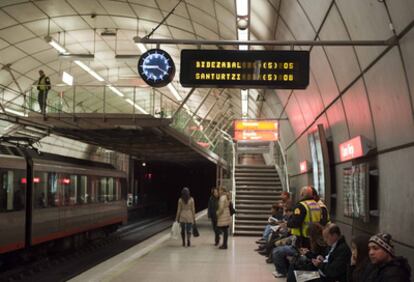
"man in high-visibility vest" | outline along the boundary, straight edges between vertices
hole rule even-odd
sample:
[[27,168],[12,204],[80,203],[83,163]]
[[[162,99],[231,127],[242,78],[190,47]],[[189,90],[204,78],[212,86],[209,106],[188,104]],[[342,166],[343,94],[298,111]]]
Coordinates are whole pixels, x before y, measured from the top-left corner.
[[320,223],[321,217],[321,208],[318,203],[314,200],[313,195],[313,191],[310,186],[306,186],[301,189],[300,194],[300,201],[294,206],[293,210],[293,214],[290,218],[287,223],[287,227],[291,228],[291,234],[297,237],[296,243],[297,247],[302,248],[306,248],[310,249],[310,245],[308,228],[310,223]]
[[46,76],[43,70],[39,70],[39,74],[40,76],[37,84],[38,96],[38,101],[41,113],[44,114],[46,113],[46,104],[48,91],[51,89],[51,85],[49,77]]
[[318,203],[321,208],[321,217],[320,224],[324,227],[328,224],[330,223],[330,218],[328,209],[324,202],[321,199],[318,193],[314,187],[313,186],[309,186],[311,187],[313,192],[313,196],[314,200]]

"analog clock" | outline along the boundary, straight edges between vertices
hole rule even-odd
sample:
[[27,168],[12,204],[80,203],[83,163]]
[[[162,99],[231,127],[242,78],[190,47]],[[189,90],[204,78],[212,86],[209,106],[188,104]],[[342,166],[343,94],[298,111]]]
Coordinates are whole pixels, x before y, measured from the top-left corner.
[[160,49],[152,49],[142,54],[138,62],[138,71],[143,80],[149,85],[153,87],[161,87],[165,86],[173,80],[175,73],[175,66],[173,61],[170,55],[166,52]]

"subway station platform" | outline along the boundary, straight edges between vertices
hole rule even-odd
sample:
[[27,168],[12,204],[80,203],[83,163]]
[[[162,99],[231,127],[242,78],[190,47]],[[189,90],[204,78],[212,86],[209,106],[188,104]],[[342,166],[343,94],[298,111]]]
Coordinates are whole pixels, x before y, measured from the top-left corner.
[[256,237],[229,237],[228,250],[221,250],[214,246],[214,234],[205,212],[201,212],[197,221],[201,237],[192,238],[192,247],[181,247],[181,239],[175,240],[170,238],[170,230],[166,230],[152,237],[130,249],[104,262],[69,281],[75,282],[86,281],[119,281],[178,282],[230,282],[234,281],[241,282],[249,282],[286,281],[286,279],[277,279],[273,277],[272,272],[274,268],[273,264],[265,264],[265,258],[254,251]]

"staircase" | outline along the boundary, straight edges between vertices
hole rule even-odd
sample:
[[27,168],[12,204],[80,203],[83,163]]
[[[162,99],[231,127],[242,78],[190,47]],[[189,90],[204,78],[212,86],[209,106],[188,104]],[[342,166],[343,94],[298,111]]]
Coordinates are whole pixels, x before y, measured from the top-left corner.
[[268,219],[272,205],[280,200],[282,191],[280,179],[274,166],[254,165],[237,165],[235,171],[236,192],[235,207],[237,211],[234,222],[235,226],[234,234],[244,236],[261,236]]

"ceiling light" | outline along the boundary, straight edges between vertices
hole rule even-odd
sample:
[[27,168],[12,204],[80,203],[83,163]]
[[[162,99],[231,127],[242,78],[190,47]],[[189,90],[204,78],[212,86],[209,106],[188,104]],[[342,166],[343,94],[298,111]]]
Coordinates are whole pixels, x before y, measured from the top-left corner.
[[46,36],[45,39],[47,43],[48,43],[60,53],[63,54],[67,54],[68,52],[65,48],[58,43],[50,36]]
[[236,10],[237,16],[248,16],[249,5],[249,1],[247,0],[236,0]]
[[64,71],[62,75],[62,81],[68,85],[72,86],[73,84],[73,76],[68,73]]
[[108,30],[106,27],[105,30],[103,32],[102,31],[100,35],[103,36],[116,36],[117,34],[116,30]]
[[16,115],[23,116],[27,116],[23,113],[12,109],[6,108],[5,108],[5,111]]
[[91,75],[99,81],[104,81],[104,79],[94,71],[82,62],[77,60],[75,60],[74,63],[75,63]]
[[79,54],[65,53],[63,54],[59,54],[59,58],[61,59],[74,60],[91,61],[95,60],[94,59],[94,54]]
[[241,89],[241,94],[242,110],[242,116],[247,116],[248,114],[248,90],[244,89],[242,91]]
[[243,41],[248,41],[248,29],[238,29],[238,40]]
[[141,52],[141,53],[145,53],[147,50],[147,49],[143,43],[136,43],[137,46]]
[[177,100],[178,101],[182,101],[182,98],[177,91],[174,86],[171,83],[167,85],[168,88]]
[[111,88],[112,92],[113,92],[119,96],[122,97],[124,97],[124,94],[116,88],[115,87],[111,85],[107,85],[110,90]]

